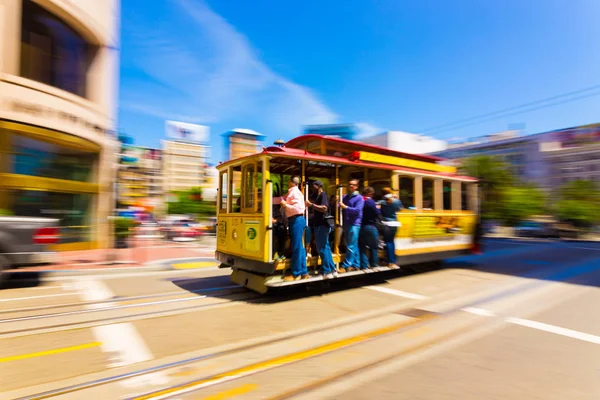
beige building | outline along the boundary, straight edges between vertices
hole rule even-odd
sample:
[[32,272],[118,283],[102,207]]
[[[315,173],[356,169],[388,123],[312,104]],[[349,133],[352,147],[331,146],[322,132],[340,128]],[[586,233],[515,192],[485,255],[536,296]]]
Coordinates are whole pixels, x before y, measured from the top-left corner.
[[138,146],[128,146],[123,155],[122,160],[119,166],[118,176],[117,205],[119,209],[130,207],[143,207],[154,211],[161,206],[163,202],[162,179],[162,150]]
[[0,208],[7,209],[15,214],[60,218],[63,238],[59,249],[76,249],[108,246],[111,236],[107,221],[113,207],[113,178],[118,144],[114,138],[118,64],[118,28],[119,0],[0,0]]
[[192,143],[175,141],[163,141],[163,188],[165,193],[186,190],[195,187],[203,187],[206,181],[206,175],[208,151],[209,147],[204,145]]
[[264,137],[265,136],[253,130],[237,128],[229,131],[223,134],[225,138],[225,161],[257,153],[259,150],[259,146]]

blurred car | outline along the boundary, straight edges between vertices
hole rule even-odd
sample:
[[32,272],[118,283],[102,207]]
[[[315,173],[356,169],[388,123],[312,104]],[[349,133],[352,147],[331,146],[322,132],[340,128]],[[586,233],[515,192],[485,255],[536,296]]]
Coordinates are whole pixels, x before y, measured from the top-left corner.
[[515,236],[521,237],[556,238],[560,238],[559,231],[552,223],[547,222],[525,221],[515,227]]
[[196,227],[194,227],[192,223],[184,222],[177,222],[172,224],[165,233],[166,239],[187,238],[198,238],[201,234]]
[[216,233],[217,221],[216,217],[210,217],[212,218],[207,218],[200,221],[198,225],[198,227],[202,232],[204,234],[215,235]]
[[0,217],[0,283],[5,275],[1,274],[3,270],[11,269],[22,266],[31,265],[52,263],[59,260],[57,253],[51,250],[49,246],[59,243],[60,239],[59,219],[47,218],[12,216]]

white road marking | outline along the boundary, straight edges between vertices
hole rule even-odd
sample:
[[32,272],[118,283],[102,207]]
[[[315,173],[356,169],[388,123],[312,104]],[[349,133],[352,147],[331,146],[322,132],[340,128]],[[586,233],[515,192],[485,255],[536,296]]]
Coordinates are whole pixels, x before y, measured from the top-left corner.
[[401,291],[399,290],[382,287],[376,286],[366,286],[365,288],[397,296],[406,298],[422,300],[420,299],[427,299],[428,297],[423,295],[412,293]]
[[17,301],[27,300],[31,299],[46,298],[52,297],[67,296],[77,295],[79,293],[60,293],[58,294],[45,295],[35,296],[22,297],[16,298],[0,299],[0,302]]
[[571,247],[574,249],[580,249],[589,250],[600,251],[600,248],[584,247]]
[[484,309],[472,307],[467,307],[462,309],[462,311],[463,311],[477,315],[489,317],[496,315],[491,311]]
[[553,333],[564,336],[596,344],[600,344],[600,336],[593,335],[569,329],[557,326],[530,320],[518,318],[508,318],[505,320],[509,323]]
[[[102,342],[101,349],[110,356],[110,367],[119,367],[152,360],[154,356],[132,323],[126,322],[92,327],[92,333],[98,342]],[[115,297],[113,293],[102,281],[91,279],[76,279],[71,284],[79,289],[85,301],[91,302],[107,300]],[[164,373],[159,372],[128,379],[121,383],[129,387],[146,387],[150,385],[164,385],[169,381]],[[110,303],[88,304],[85,308],[92,309],[110,308]]]

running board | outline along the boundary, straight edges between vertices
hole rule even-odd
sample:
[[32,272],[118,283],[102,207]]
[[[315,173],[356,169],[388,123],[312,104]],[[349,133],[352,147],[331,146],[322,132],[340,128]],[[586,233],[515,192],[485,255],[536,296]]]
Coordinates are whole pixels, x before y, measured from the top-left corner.
[[365,272],[361,270],[355,271],[351,271],[343,273],[339,273],[338,277],[330,279],[325,279],[323,275],[310,276],[308,279],[304,279],[293,281],[284,281],[282,276],[274,276],[265,278],[264,286],[269,287],[283,287],[296,285],[300,285],[308,283],[323,281],[333,281],[341,279],[348,277],[361,275],[362,276],[369,275],[373,273],[389,271],[397,271],[400,269],[395,269],[383,266],[379,266],[381,267],[372,268],[372,272]]

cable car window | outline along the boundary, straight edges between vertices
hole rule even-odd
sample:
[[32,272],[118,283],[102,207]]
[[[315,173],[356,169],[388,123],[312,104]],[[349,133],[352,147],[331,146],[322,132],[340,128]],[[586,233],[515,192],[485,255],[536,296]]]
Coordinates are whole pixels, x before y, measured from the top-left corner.
[[255,182],[256,178],[255,173],[255,167],[252,163],[252,165],[246,165],[244,168],[244,185],[243,198],[244,196],[243,205],[244,211],[249,212],[254,211],[255,201]]
[[407,209],[414,208],[415,204],[414,203],[414,179],[409,177],[400,177],[400,199],[403,205]]
[[258,201],[257,206],[257,212],[262,212],[262,207],[263,201],[262,203],[263,187],[263,160],[260,160],[257,165],[256,181],[257,201]]
[[222,172],[221,174],[219,191],[220,195],[220,209],[224,212],[228,211],[227,210],[227,202],[228,188],[229,190],[228,183],[228,173],[226,172]]
[[241,212],[241,199],[242,201],[241,194],[242,190],[241,189],[242,179],[241,166],[232,167],[231,186],[231,196],[232,212],[238,213]]
[[432,210],[434,202],[434,181],[430,179],[423,178],[422,183],[423,200],[422,207],[423,210]]
[[452,210],[452,206],[451,202],[452,198],[452,182],[448,181],[443,181],[443,209],[446,210]]

